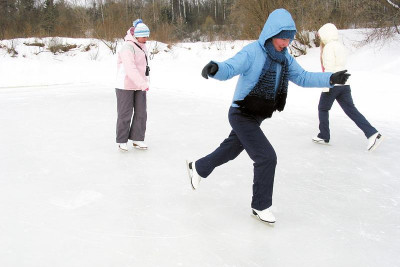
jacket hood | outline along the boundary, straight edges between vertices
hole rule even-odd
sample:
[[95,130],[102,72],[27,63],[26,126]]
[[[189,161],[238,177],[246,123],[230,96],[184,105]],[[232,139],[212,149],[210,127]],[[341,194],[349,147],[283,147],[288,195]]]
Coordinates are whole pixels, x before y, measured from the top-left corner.
[[296,28],[295,23],[291,15],[287,10],[283,9],[275,9],[269,16],[258,39],[259,44],[264,48],[264,44],[266,40],[271,38],[279,33],[283,30],[292,30],[297,31]]
[[331,23],[328,23],[324,25],[318,30],[318,33],[323,44],[326,44],[332,41],[336,41],[340,38],[339,37],[338,31],[335,25]]
[[128,29],[127,32],[127,33],[124,39],[126,41],[134,41],[136,40],[134,36],[132,35],[131,30],[133,33],[134,29],[133,27],[132,27]]
[[132,28],[129,28],[126,35],[124,39],[126,41],[131,41],[137,44],[141,47],[145,47],[145,44],[141,43],[137,41],[136,37],[133,36],[132,33],[134,31],[134,27],[130,27]]

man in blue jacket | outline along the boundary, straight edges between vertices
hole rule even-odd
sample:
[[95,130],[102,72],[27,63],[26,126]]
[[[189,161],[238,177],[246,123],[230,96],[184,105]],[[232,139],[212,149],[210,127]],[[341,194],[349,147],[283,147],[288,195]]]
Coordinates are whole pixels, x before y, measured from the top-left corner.
[[253,195],[251,205],[253,214],[262,221],[270,223],[275,223],[275,217],[271,211],[274,178],[277,161],[276,153],[260,127],[263,120],[272,117],[274,110],[282,111],[285,105],[289,81],[303,87],[331,87],[335,84],[344,84],[350,75],[343,71],[335,73],[323,72],[314,73],[305,71],[287,51],[287,47],[294,38],[296,31],[295,24],[289,12],[284,9],[277,9],[270,14],[266,22],[258,40],[246,46],[233,57],[223,62],[210,61],[202,70],[202,76],[207,79],[211,77],[218,80],[226,80],[240,74],[228,115],[232,130],[229,135],[214,152],[196,161],[187,163],[190,178],[193,189],[197,189],[202,178],[208,177],[215,168],[237,157],[244,149],[254,162]]

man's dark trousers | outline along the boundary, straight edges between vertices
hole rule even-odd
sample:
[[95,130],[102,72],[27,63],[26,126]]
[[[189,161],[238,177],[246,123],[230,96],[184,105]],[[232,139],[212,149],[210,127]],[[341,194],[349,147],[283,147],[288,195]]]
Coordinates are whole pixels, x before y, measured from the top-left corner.
[[243,113],[237,108],[231,106],[228,117],[232,130],[228,138],[224,140],[216,150],[210,154],[200,159],[195,162],[196,171],[201,177],[205,178],[210,175],[215,168],[229,161],[235,159],[244,149],[254,162],[253,194],[251,207],[258,210],[263,210],[272,206],[272,198],[275,170],[277,162],[277,156],[272,146],[264,134],[260,127],[263,118],[249,115]]

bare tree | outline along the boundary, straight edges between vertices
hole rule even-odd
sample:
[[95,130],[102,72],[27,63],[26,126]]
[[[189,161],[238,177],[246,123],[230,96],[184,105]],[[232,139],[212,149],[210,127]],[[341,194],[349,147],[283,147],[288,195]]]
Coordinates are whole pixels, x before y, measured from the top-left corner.
[[8,31],[10,31],[10,28],[13,23],[14,20],[15,22],[15,14],[17,9],[16,6],[16,1],[14,0],[0,0],[0,39],[7,38],[9,35]]
[[394,1],[389,0],[385,0],[394,7],[398,9],[400,9],[400,6],[398,4],[394,3]]
[[234,21],[238,32],[238,37],[246,39],[257,39],[264,25],[266,20],[271,12],[277,8],[289,6],[290,1],[276,0],[236,0],[232,8],[232,21]]
[[373,29],[366,34],[365,42],[370,42],[379,40],[383,40],[394,37],[396,35],[400,34],[400,0],[377,0],[379,1],[368,0],[369,7],[365,11],[365,16],[368,23]]

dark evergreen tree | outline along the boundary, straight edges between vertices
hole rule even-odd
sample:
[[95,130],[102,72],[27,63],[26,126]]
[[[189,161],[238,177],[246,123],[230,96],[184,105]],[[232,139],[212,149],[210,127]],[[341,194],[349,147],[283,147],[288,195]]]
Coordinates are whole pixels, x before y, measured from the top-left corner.
[[57,11],[55,7],[54,2],[53,0],[46,0],[44,6],[42,16],[42,21],[41,25],[44,30],[45,30],[45,34],[49,36],[52,36],[55,28],[56,22],[58,16]]

